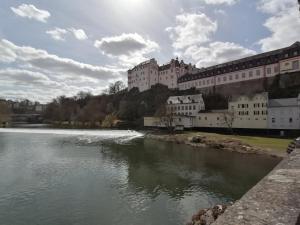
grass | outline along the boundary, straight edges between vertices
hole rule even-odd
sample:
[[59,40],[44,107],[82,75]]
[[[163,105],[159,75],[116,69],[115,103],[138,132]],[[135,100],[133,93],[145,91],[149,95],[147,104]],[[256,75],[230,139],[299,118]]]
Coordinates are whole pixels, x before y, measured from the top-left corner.
[[271,151],[284,152],[286,151],[286,149],[289,144],[293,139],[277,138],[270,137],[250,136],[232,135],[218,134],[214,133],[198,132],[188,132],[184,134],[189,137],[197,135],[204,135],[213,138],[219,139],[223,139],[230,138],[238,140],[246,144],[248,144],[252,146],[258,147],[271,150]]

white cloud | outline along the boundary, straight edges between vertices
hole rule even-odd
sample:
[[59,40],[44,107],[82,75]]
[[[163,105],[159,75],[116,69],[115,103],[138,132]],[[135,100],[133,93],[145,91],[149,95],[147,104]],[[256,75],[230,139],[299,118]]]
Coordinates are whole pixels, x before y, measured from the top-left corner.
[[188,58],[190,58],[196,62],[198,62],[196,64],[199,68],[204,67],[210,66],[222,63],[233,60],[239,59],[247,56],[254,55],[256,52],[252,50],[245,48],[242,46],[235,43],[229,42],[213,42],[208,44],[208,46],[192,46],[186,49],[182,56],[184,56]]
[[236,4],[239,0],[200,0],[200,2],[204,2],[205,4],[209,4],[213,5],[222,4],[232,5]]
[[118,36],[105,37],[100,40],[96,40],[94,44],[95,47],[101,49],[102,53],[111,57],[117,57],[120,61],[123,66],[129,67],[146,59],[144,56],[155,51],[159,50],[159,47],[157,43],[148,39],[147,39],[136,33],[124,33]]
[[81,29],[69,28],[69,31],[72,32],[76,39],[80,40],[84,40],[88,39],[88,37],[83,29]]
[[50,35],[54,40],[63,41],[64,41],[67,34],[70,33],[77,39],[80,40],[84,40],[88,39],[88,37],[83,29],[76,29],[72,27],[67,29],[59,28],[55,27],[57,28],[55,28],[51,30],[46,31],[46,33]]
[[297,5],[297,1],[295,0],[260,0],[258,3],[258,9],[263,12],[268,13],[274,14],[279,13]]
[[270,14],[270,16],[263,25],[270,31],[271,35],[270,36],[262,39],[258,42],[260,44],[263,51],[268,51],[288,46],[299,40],[300,35],[300,21],[299,16],[298,5],[296,0],[288,0],[284,1],[280,0],[261,0],[258,5],[258,9],[263,12]]
[[213,41],[213,36],[217,30],[218,26],[217,21],[214,21],[207,16],[203,13],[195,14],[189,14],[185,13],[177,16],[176,19],[176,23],[175,27],[170,27],[166,29],[170,33],[170,37],[173,42],[173,46],[175,50],[175,55],[178,55],[184,58],[188,61],[194,61],[198,67],[205,67],[237,59],[251,55],[255,54],[255,51],[246,48],[238,44],[230,42]]
[[64,41],[65,39],[65,35],[67,34],[67,30],[60,28],[54,28],[53,30],[49,30],[45,32],[50,35],[54,40]]
[[217,22],[212,20],[207,16],[203,13],[193,14],[184,13],[176,16],[176,27],[169,27],[165,30],[170,33],[170,37],[173,42],[173,47],[176,49],[180,49],[185,48],[192,45],[204,43],[210,41],[211,36],[217,29]]
[[12,7],[11,6],[11,10],[17,15],[24,18],[27,18],[36,20],[40,22],[47,22],[47,20],[51,15],[48,11],[39,9],[34,6],[35,5],[27,4],[22,4],[17,7],[18,8]]
[[0,95],[4,96],[6,92],[10,90],[17,90],[28,93],[27,94],[34,93],[42,99],[50,99],[62,94],[67,95],[73,95],[80,91],[90,91],[93,93],[99,93],[107,86],[109,82],[115,81],[120,79],[124,79],[125,71],[118,69],[92,65],[83,63],[67,58],[63,58],[56,55],[50,54],[47,51],[27,46],[18,46],[8,40],[2,39],[0,42],[0,61],[9,67],[5,68],[3,66],[0,72]]

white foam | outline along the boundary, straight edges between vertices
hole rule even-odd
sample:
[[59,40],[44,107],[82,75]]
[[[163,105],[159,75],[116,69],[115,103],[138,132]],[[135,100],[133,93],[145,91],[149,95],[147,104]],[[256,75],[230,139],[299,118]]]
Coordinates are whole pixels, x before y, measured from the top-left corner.
[[19,128],[0,128],[0,133],[15,133],[36,134],[49,134],[58,135],[75,136],[79,136],[80,141],[81,140],[89,140],[89,142],[93,142],[97,140],[112,139],[120,139],[128,141],[133,139],[136,138],[144,136],[144,134],[136,131],[130,130],[82,130],[60,129],[41,129]]

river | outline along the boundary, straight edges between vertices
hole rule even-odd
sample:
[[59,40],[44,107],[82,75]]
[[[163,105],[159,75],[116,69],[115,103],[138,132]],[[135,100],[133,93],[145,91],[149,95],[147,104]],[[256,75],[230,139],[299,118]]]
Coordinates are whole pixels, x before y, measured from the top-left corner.
[[202,150],[183,145],[161,142],[144,138],[142,133],[131,131],[96,131],[74,130],[44,129],[15,129],[0,129],[0,224],[7,225],[72,225],[183,225],[201,208],[209,207],[219,203],[226,203],[238,199],[264,176],[278,163],[278,159],[263,156],[249,155],[206,149]]

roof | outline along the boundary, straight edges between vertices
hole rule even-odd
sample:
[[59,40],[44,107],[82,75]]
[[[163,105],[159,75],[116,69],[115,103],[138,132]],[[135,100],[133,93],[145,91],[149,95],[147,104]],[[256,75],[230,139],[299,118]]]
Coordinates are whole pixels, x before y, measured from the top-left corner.
[[196,94],[198,95],[193,95],[177,96],[170,96],[167,101],[167,104],[183,104],[194,103],[198,103],[203,101],[202,94]]
[[295,57],[291,51],[297,50],[297,55],[300,56],[300,42],[296,42],[290,46],[276,50],[271,51],[255,55],[232,61],[201,69],[198,73],[194,74],[186,74],[178,79],[178,82],[181,83],[186,81],[209,77],[221,74],[228,73],[251,68],[260,66],[265,65],[276,63],[281,59],[286,58],[284,54],[288,54],[288,58]]
[[231,100],[230,101],[230,102],[234,102],[239,101],[239,100],[241,97],[245,97],[249,99],[250,100],[254,99],[257,96],[261,96],[265,98],[266,99],[268,99],[268,92],[264,92],[260,93],[254,93],[246,95],[238,95],[232,96]]
[[268,104],[268,107],[272,108],[273,107],[283,107],[296,106],[300,106],[300,99],[298,98],[286,98],[284,99],[271,99]]

